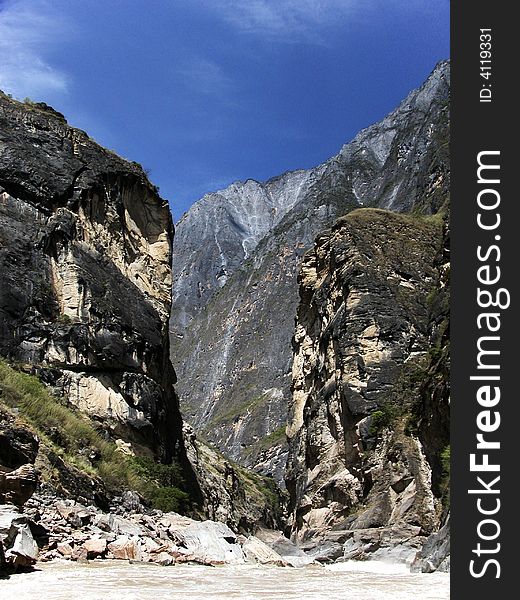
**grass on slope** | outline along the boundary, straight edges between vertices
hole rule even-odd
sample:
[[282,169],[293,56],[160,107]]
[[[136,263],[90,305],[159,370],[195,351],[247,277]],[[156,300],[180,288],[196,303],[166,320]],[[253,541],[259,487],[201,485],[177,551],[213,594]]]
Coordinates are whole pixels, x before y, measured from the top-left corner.
[[[63,404],[49,392],[37,377],[16,371],[0,358],[0,401],[12,409],[17,409],[20,417],[33,429],[43,443],[54,451],[67,463],[94,477],[99,477],[110,491],[116,491],[125,489],[137,491],[155,507],[165,511],[183,511],[188,507],[189,496],[179,488],[183,485],[180,469],[177,464],[165,465],[156,463],[151,458],[126,456],[118,450],[114,443],[103,438],[87,417]],[[85,449],[91,450],[87,453],[97,458],[89,460],[84,453]]]

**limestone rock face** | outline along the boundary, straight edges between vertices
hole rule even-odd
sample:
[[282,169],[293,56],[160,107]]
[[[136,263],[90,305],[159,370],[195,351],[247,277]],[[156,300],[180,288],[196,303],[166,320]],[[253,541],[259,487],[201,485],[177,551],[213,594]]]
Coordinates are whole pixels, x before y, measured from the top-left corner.
[[63,117],[45,105],[17,102],[0,93],[0,270],[2,281],[0,292],[0,355],[18,363],[32,365],[42,379],[75,406],[106,425],[111,436],[151,450],[161,459],[183,458],[181,420],[174,388],[175,374],[169,362],[168,321],[170,310],[172,221],[167,203],[161,199],[139,165],[125,160],[97,145],[83,132],[68,125]]
[[325,542],[329,552],[348,558],[365,558],[373,552],[375,557],[411,562],[427,535],[439,529],[443,508],[441,499],[445,483],[440,456],[449,443],[449,404],[448,287],[449,265],[447,223],[440,215],[428,217],[401,215],[382,210],[362,209],[350,213],[317,238],[315,246],[305,257],[300,272],[300,302],[297,313],[292,372],[292,392],[287,429],[289,448],[286,482],[290,497],[290,531],[294,538],[315,546]]
[[187,420],[230,458],[274,476],[278,482],[282,482],[287,453],[284,429],[290,393],[292,352],[290,343],[298,301],[297,275],[302,258],[320,231],[332,226],[336,219],[361,206],[379,207],[401,212],[416,211],[435,213],[446,198],[441,192],[449,174],[448,127],[449,64],[441,62],[421,88],[412,92],[396,109],[380,122],[362,131],[335,156],[313,169],[288,173],[263,183],[250,180],[236,183],[197,202],[179,222],[173,252],[174,281],[171,324],[172,360],[179,374],[179,390],[183,414]]

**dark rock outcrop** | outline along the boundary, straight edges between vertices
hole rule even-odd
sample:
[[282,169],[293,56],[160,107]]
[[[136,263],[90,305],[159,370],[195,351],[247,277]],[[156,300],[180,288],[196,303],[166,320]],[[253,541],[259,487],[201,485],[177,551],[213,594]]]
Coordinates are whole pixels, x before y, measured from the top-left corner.
[[272,478],[260,475],[229,460],[214,448],[198,439],[190,425],[185,424],[184,429],[185,441],[188,457],[199,482],[202,494],[201,508],[207,518],[225,523],[235,531],[246,533],[254,532],[259,527],[282,528],[284,520],[284,507],[286,499]]
[[228,456],[259,471],[273,475],[278,482],[282,482],[287,450],[284,433],[287,407],[290,398],[291,340],[298,301],[297,273],[303,256],[319,232],[331,226],[337,218],[361,206],[379,207],[401,212],[417,211],[435,213],[444,201],[443,191],[449,172],[448,145],[448,126],[449,63],[440,63],[421,88],[412,92],[397,109],[380,122],[364,130],[335,156],[313,170],[290,172],[261,184],[255,181],[237,182],[225,190],[206,196],[192,207],[179,223],[174,251],[174,276],[171,327],[172,359],[179,374],[178,389],[185,418]]
[[182,435],[182,422],[174,389],[175,374],[169,358],[168,324],[171,294],[171,250],[173,227],[169,208],[138,164],[129,162],[96,144],[83,132],[68,125],[63,116],[42,104],[20,103],[0,93],[0,271],[3,281],[0,290],[0,356],[30,368],[60,396],[101,424],[109,437],[126,441],[139,453],[153,453],[160,461],[178,460],[195,498],[199,489],[186,457]]
[[340,541],[336,548],[344,558],[384,558],[410,562],[428,536],[439,529],[444,508],[442,455],[449,443],[449,267],[447,214],[430,217],[402,215],[374,209],[360,209],[339,220],[331,230],[317,237],[315,248],[305,256],[300,273],[300,296],[294,341],[293,392],[288,421],[289,455],[286,482],[290,497],[290,529],[293,537],[316,547]]
[[[25,464],[29,463],[34,464],[38,453],[39,445],[39,440],[28,427],[18,422],[12,413],[9,412],[0,405],[0,464],[4,469],[9,470],[15,469]],[[0,388],[0,402],[2,399],[2,393]]]
[[17,422],[16,418],[0,405],[0,571],[5,569],[10,570],[30,567],[35,563],[38,556],[38,548],[31,530],[32,522],[21,511],[25,503],[29,500],[36,490],[38,481],[38,474],[34,466],[39,447],[39,441],[29,428]]
[[30,464],[26,464],[12,471],[6,472],[0,472],[0,504],[11,503],[20,507],[29,499],[36,490],[38,478],[34,466]]

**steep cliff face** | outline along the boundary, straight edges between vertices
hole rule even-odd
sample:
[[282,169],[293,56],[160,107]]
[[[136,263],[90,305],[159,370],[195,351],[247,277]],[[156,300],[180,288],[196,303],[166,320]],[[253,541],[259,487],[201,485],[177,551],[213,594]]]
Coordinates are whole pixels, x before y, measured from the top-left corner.
[[174,255],[174,277],[171,327],[172,359],[179,374],[181,406],[185,417],[228,456],[260,471],[272,474],[281,483],[286,460],[285,425],[290,392],[292,351],[290,343],[298,300],[297,274],[302,257],[320,231],[331,226],[337,218],[361,206],[381,207],[401,212],[416,210],[428,213],[436,212],[445,198],[439,191],[445,183],[449,169],[448,150],[448,120],[449,64],[441,62],[421,88],[414,91],[385,119],[363,131],[334,157],[314,169],[289,173],[263,183],[249,180],[205,197],[193,206],[178,224]]
[[449,265],[447,217],[439,214],[432,217],[401,215],[375,209],[360,209],[339,220],[331,229],[318,237],[314,248],[305,256],[300,273],[300,302],[297,313],[292,374],[292,396],[288,420],[289,458],[285,483],[290,495],[290,533],[301,541],[324,539],[341,556],[362,558],[373,552],[409,561],[428,535],[437,530],[446,514],[445,497],[447,482],[442,460],[449,446],[449,334],[448,289]]
[[0,271],[3,279],[0,291],[0,355],[16,363],[32,365],[42,379],[70,403],[100,423],[110,437],[129,443],[135,450],[168,461],[175,458],[187,465],[182,437],[182,424],[173,384],[176,376],[170,363],[167,324],[170,310],[172,221],[167,203],[161,198],[138,164],[126,161],[97,145],[83,132],[68,125],[63,116],[43,104],[19,103],[0,93]]

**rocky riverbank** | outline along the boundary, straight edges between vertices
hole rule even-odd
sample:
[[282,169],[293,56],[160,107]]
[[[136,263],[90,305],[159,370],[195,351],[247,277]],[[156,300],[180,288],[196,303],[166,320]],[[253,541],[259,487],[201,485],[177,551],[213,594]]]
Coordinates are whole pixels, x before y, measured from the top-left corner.
[[213,566],[227,564],[254,563],[284,567],[299,567],[315,562],[279,532],[268,530],[259,530],[256,535],[235,533],[224,523],[208,520],[200,521],[172,512],[166,513],[156,510],[145,510],[136,494],[128,492],[119,499],[119,505],[108,512],[76,502],[38,494],[28,501],[22,514],[14,505],[0,505],[0,536],[6,547],[7,567],[11,570],[32,566],[37,560],[44,562],[59,559],[83,562],[98,559],[115,559],[163,565],[186,563]]
[[[450,563],[443,560],[449,548],[449,537],[444,529],[421,548],[424,538],[420,538],[417,531],[409,531],[405,527],[391,532],[383,528],[374,528],[363,531],[330,532],[326,539],[308,540],[298,545],[276,530],[258,529],[255,534],[237,533],[223,523],[209,520],[199,521],[173,512],[165,513],[144,508],[135,493],[128,492],[118,499],[118,504],[108,512],[70,500],[59,499],[52,495],[36,494],[29,500],[22,511],[13,505],[0,505],[0,549],[4,545],[3,568],[9,572],[26,570],[36,564],[57,560],[75,561],[85,563],[95,560],[121,560],[133,563],[151,563],[163,566],[186,564],[209,566],[251,564],[298,568],[316,565],[362,562],[366,565],[382,563],[398,565],[415,572],[447,571]],[[395,543],[398,536],[401,543]]]

